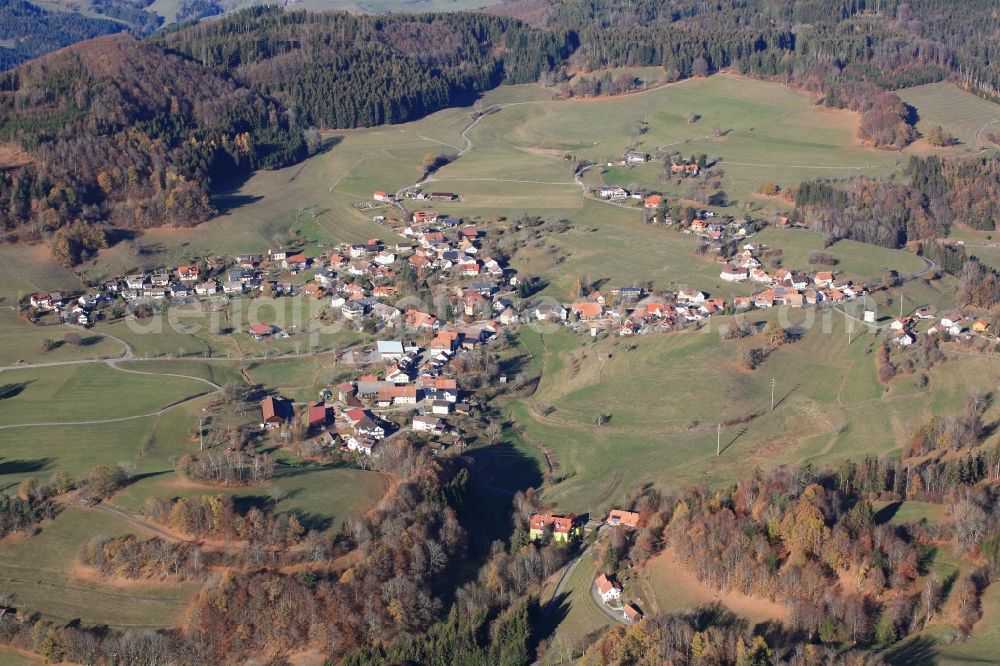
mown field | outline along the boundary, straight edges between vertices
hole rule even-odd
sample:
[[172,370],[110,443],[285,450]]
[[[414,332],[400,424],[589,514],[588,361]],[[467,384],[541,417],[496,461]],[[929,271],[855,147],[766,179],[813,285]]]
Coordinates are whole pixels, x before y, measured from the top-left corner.
[[[924,134],[939,124],[957,140],[951,151],[958,155],[978,153],[983,147],[995,147],[984,135],[1000,130],[1000,106],[961,89],[954,84],[941,82],[900,90],[899,95],[902,100],[916,109],[918,117],[917,130]],[[919,144],[918,147],[931,148]]]

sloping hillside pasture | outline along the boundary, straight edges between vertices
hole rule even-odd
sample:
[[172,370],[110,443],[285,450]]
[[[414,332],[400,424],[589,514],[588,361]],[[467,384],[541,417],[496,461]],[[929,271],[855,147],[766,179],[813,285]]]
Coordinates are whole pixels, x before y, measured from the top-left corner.
[[[869,282],[878,281],[887,269],[894,269],[902,275],[912,274],[924,270],[926,263],[914,254],[902,251],[894,251],[872,245],[850,240],[841,240],[828,247],[823,247],[823,237],[820,233],[796,229],[787,230],[768,228],[751,240],[782,250],[782,266],[791,270],[799,270],[811,273],[820,270],[831,270],[839,276]],[[809,263],[809,255],[814,252],[821,252],[831,256],[839,262],[833,266],[826,266]]]
[[986,138],[984,134],[1000,132],[1000,106],[963,90],[951,83],[941,82],[901,90],[898,94],[903,101],[916,109],[918,116],[917,129],[925,135],[933,128],[940,125],[960,142],[951,150],[956,154],[972,154],[992,145]]
[[[109,338],[56,325],[39,326],[30,323],[21,318],[15,309],[0,309],[0,339],[4,340],[0,348],[0,366],[12,365],[21,360],[29,360],[37,362],[57,362],[71,360],[110,358],[121,356],[124,352],[123,345]],[[76,334],[82,343],[78,346],[70,345],[63,341],[68,334]],[[51,340],[57,345],[47,353],[43,349],[44,340]]]
[[[886,389],[877,382],[872,352],[878,343],[856,323],[850,345],[842,314],[832,313],[825,333],[822,319],[803,333],[801,339],[778,349],[756,371],[746,371],[739,364],[743,348],[764,344],[760,338],[724,343],[717,331],[726,318],[715,318],[705,331],[567,346],[558,341],[563,332],[543,337],[544,368],[538,389],[530,399],[509,406],[528,443],[542,444],[555,453],[559,467],[554,476],[563,480],[545,489],[545,498],[566,510],[598,512],[626,498],[643,483],[721,482],[731,480],[756,465],[763,467],[808,460],[821,464],[897,452],[913,426],[930,413],[947,413],[959,407],[967,392],[977,384],[979,361],[961,358],[932,369],[930,388],[918,389],[914,377],[899,377]],[[723,427],[721,438],[722,456],[716,457],[717,423],[748,418],[760,414],[747,423]],[[751,312],[745,319],[760,324],[778,314]],[[788,326],[814,315],[807,310],[791,314]],[[769,412],[772,377],[776,382],[776,410]],[[611,417],[604,426],[595,425],[598,414]],[[523,330],[522,339],[538,334]]]
[[86,624],[107,624],[121,628],[152,628],[176,626],[180,624],[183,612],[190,598],[200,587],[200,583],[152,582],[131,582],[118,584],[81,578],[74,571],[80,547],[93,536],[115,536],[130,533],[146,538],[154,535],[142,527],[102,512],[77,508],[67,508],[53,520],[42,524],[41,534],[30,537],[7,539],[0,550],[0,583],[6,592],[14,593],[22,613],[38,612],[47,617],[64,622],[78,619]]
[[110,368],[102,363],[7,370],[0,375],[0,380],[6,388],[5,397],[0,402],[0,424],[35,423],[53,423],[121,418],[149,413],[183,400],[213,390],[208,384],[190,379],[130,373]]
[[162,474],[125,488],[113,498],[116,505],[133,512],[141,512],[148,498],[190,497],[204,495],[230,495],[246,505],[268,506],[275,511],[296,513],[307,528],[320,530],[339,529],[343,523],[359,515],[371,507],[385,492],[385,482],[377,472],[342,467],[306,464],[298,464],[294,467],[279,466],[273,479],[263,485],[247,488],[227,488],[181,480],[174,474]]

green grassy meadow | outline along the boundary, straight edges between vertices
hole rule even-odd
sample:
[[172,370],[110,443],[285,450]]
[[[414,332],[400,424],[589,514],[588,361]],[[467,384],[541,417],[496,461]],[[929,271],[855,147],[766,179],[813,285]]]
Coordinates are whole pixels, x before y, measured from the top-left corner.
[[[544,499],[567,511],[600,513],[611,505],[628,499],[642,484],[720,483],[732,480],[757,465],[764,468],[808,460],[820,465],[868,455],[894,455],[914,424],[921,422],[927,413],[947,413],[959,407],[967,392],[979,382],[976,359],[950,360],[932,370],[929,388],[919,389],[913,376],[900,376],[886,388],[877,382],[872,354],[877,341],[854,327],[850,344],[843,314],[831,313],[825,319],[816,309],[790,313],[786,328],[802,327],[801,339],[777,349],[756,371],[746,371],[738,363],[743,347],[763,344],[759,339],[723,342],[717,328],[725,318],[715,318],[706,330],[634,339],[585,342],[564,331],[543,335],[522,330],[523,345],[543,358],[542,378],[532,398],[510,403],[510,409],[528,442],[543,445],[554,452],[559,466],[554,476],[563,480],[544,488]],[[716,456],[718,423],[760,415],[745,424],[724,427],[721,434],[722,456]],[[779,314],[751,312],[745,320],[761,323]],[[776,385],[776,410],[769,412],[772,377]],[[605,426],[595,426],[596,414],[611,415]]]
[[53,423],[123,418],[150,413],[212,389],[205,383],[183,378],[128,373],[96,363],[90,364],[6,370],[0,378],[6,388],[4,399],[0,400],[0,424]]
[[939,124],[959,141],[951,150],[955,155],[974,154],[984,147],[991,146],[983,134],[1000,131],[1000,106],[963,90],[951,83],[941,82],[901,90],[898,94],[903,101],[917,109],[918,116],[917,129],[924,134]]
[[122,628],[152,628],[178,626],[183,612],[190,598],[200,587],[199,583],[153,582],[119,584],[82,578],[75,569],[77,555],[83,543],[97,535],[112,536],[134,533],[142,537],[153,536],[141,527],[109,514],[77,508],[67,508],[53,520],[43,523],[41,533],[30,537],[8,538],[0,549],[0,583],[6,591],[15,593],[18,605],[28,613],[37,612],[52,619],[67,622],[77,619],[87,624],[107,624]]

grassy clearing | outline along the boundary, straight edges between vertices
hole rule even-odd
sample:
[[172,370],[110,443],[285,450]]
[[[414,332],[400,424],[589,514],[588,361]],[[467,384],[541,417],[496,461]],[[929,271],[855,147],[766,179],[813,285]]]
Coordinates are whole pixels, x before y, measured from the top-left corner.
[[73,575],[72,569],[81,545],[95,535],[114,536],[131,532],[144,537],[152,536],[140,527],[111,515],[92,510],[67,508],[51,522],[44,525],[41,533],[35,536],[8,539],[0,550],[0,580],[5,590],[16,594],[18,604],[27,614],[36,611],[53,619],[66,622],[76,619],[88,624],[107,624],[123,628],[152,628],[178,625],[187,602],[200,585],[196,583],[129,583],[119,585],[81,579]]
[[164,498],[222,494],[232,496],[243,503],[270,507],[276,511],[295,512],[307,528],[320,530],[339,529],[343,523],[359,515],[372,506],[385,493],[385,484],[380,475],[374,472],[342,467],[317,465],[304,465],[293,468],[280,467],[274,478],[266,484],[248,488],[228,488],[194,483],[180,479],[173,473],[158,475],[128,487],[114,497],[115,504],[129,511],[140,512],[148,497]]
[[4,371],[2,380],[8,397],[0,400],[0,424],[31,423],[59,423],[77,421],[92,421],[125,417],[149,413],[184,399],[211,390],[206,384],[182,378],[141,375],[119,371],[100,364],[88,364],[43,368],[28,368]]
[[982,146],[990,146],[984,135],[990,132],[997,132],[1000,127],[1000,106],[963,90],[951,83],[941,82],[901,90],[897,93],[904,102],[916,108],[918,117],[917,129],[925,135],[932,127],[940,125],[960,142],[951,151],[956,154],[972,154],[978,152]]
[[[30,362],[53,362],[84,359],[109,358],[120,356],[124,351],[122,344],[99,335],[72,330],[66,327],[55,325],[40,326],[26,322],[12,309],[0,309],[0,338],[4,343],[0,349],[0,365],[11,365],[22,360]],[[65,343],[64,338],[71,333],[76,334],[82,342],[80,346],[73,346]],[[56,342],[56,347],[49,351],[43,351],[43,342],[48,339]]]
[[[834,270],[839,275],[863,281],[879,280],[888,268],[903,274],[914,273],[924,269],[926,263],[917,256],[904,251],[892,250],[850,240],[841,240],[824,249],[822,233],[800,230],[784,230],[771,228],[759,233],[753,240],[782,250],[782,265],[788,269],[812,272],[818,270]],[[808,258],[811,252],[824,252],[838,260],[837,266],[829,267],[810,264]]]
[[717,593],[697,580],[690,570],[677,560],[671,551],[665,551],[646,564],[633,584],[626,587],[625,591],[627,598],[636,598],[640,606],[645,605],[647,612],[654,610],[672,614],[680,614],[699,608],[718,604],[743,619],[751,626],[769,622],[786,622],[789,610],[777,603],[749,597],[734,591],[724,594]]

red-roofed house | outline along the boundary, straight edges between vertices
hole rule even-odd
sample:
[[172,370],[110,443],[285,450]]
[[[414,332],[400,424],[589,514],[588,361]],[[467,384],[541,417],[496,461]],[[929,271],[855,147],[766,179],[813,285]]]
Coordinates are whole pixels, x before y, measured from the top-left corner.
[[626,622],[630,623],[634,623],[642,618],[642,612],[638,608],[631,604],[626,604],[623,608],[623,612]]
[[576,303],[571,306],[571,310],[577,313],[581,319],[592,319],[601,316],[603,312],[603,307],[598,303],[584,302],[582,303]]
[[277,399],[272,396],[268,396],[261,402],[262,422],[266,428],[274,428],[279,427],[285,423],[286,419],[285,406],[283,402]]
[[249,332],[252,337],[257,340],[262,340],[268,337],[274,333],[274,327],[268,324],[259,323],[249,326]]
[[308,426],[311,428],[325,425],[327,421],[327,415],[328,413],[325,404],[316,402],[314,403],[310,403],[308,413]]
[[616,509],[612,509],[606,522],[608,525],[615,526],[623,525],[630,527],[637,527],[639,520],[639,514],[634,512],[625,511]]
[[195,282],[199,280],[200,272],[198,265],[184,265],[178,267],[177,271],[179,279],[183,282]]
[[537,513],[532,515],[529,524],[529,530],[530,538],[534,540],[541,539],[547,529],[551,527],[553,539],[557,541],[569,541],[579,537],[582,531],[573,513],[564,516]]
[[306,268],[308,264],[308,259],[302,254],[293,254],[295,255],[286,256],[283,260],[282,264],[285,269],[290,270],[302,270]]
[[606,575],[602,574],[595,580],[595,585],[602,600],[606,605],[613,601],[620,602],[621,596],[621,585],[616,581],[609,579]]

